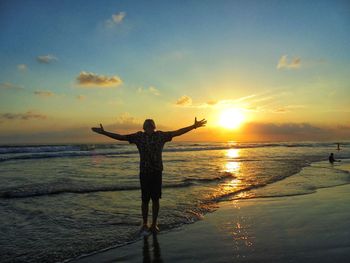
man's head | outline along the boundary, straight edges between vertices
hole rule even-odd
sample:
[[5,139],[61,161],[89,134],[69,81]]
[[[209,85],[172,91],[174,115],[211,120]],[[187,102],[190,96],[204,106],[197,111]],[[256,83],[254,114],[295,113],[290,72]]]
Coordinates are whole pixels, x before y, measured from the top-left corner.
[[149,134],[153,133],[155,131],[156,127],[155,122],[151,119],[146,119],[144,122],[143,127],[144,131]]

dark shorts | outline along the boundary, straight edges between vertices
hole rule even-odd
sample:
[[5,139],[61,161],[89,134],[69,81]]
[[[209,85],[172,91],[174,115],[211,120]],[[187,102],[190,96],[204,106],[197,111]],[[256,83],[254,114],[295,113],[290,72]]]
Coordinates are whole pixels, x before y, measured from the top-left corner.
[[150,200],[150,199],[155,200],[157,200],[161,198],[161,194],[162,194],[161,190],[162,186],[162,171],[154,170],[150,171],[141,171],[140,174],[140,183],[141,187],[142,201],[147,202],[151,201]]

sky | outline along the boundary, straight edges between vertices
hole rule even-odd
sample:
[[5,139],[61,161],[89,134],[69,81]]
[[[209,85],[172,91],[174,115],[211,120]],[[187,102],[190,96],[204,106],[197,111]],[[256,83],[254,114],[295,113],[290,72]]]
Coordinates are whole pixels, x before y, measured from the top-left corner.
[[[89,128],[102,123],[106,130],[123,134],[135,132],[142,129],[142,123],[148,117],[154,119],[159,130],[175,130],[192,124],[195,117],[208,119],[207,127],[196,130],[177,139],[188,141],[271,141],[350,140],[350,33],[350,5],[349,1],[159,1],[62,1],[0,0],[0,144],[31,143],[109,142],[111,140],[92,133]],[[239,110],[245,118],[237,129],[229,129],[221,126],[219,120],[222,113],[229,109]]]

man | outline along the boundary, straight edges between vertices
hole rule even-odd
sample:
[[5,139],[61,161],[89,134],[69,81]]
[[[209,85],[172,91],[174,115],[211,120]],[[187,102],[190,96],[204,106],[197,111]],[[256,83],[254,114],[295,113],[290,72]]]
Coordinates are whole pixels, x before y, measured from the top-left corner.
[[[151,119],[147,119],[144,121],[143,128],[144,132],[140,131],[132,134],[124,135],[105,131],[101,123],[100,128],[96,127],[92,127],[92,131],[121,141],[127,141],[136,145],[139,151],[140,157],[140,174],[139,174],[141,189],[142,202],[141,211],[142,209],[143,225],[140,231],[146,231],[150,230],[153,232],[158,232],[157,220],[159,209],[159,200],[161,197],[162,175],[163,168],[162,159],[162,151],[165,143],[171,141],[173,137],[182,135],[194,129],[205,126],[207,121],[203,119],[199,121],[195,118],[194,124],[190,126],[179,129],[180,130],[166,132],[156,131],[156,127],[155,122]],[[152,199],[152,223],[150,228],[148,228],[148,208],[150,199]]]

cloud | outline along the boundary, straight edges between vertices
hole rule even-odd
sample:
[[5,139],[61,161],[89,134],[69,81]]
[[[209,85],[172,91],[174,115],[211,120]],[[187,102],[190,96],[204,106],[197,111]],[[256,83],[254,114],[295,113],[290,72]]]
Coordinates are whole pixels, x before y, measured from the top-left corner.
[[287,106],[282,106],[278,108],[271,110],[273,113],[287,113],[293,111],[291,110],[303,109],[307,107],[304,105],[285,105]]
[[275,109],[272,111],[275,113],[285,113],[290,112],[284,107],[280,107]]
[[254,132],[261,134],[289,134],[287,135],[299,134],[316,133],[323,132],[321,128],[308,123],[284,123],[280,124],[270,123],[250,123],[251,127],[247,127],[249,131],[249,128],[253,128]]
[[213,106],[219,103],[217,102],[219,101],[213,100],[209,100],[211,101],[207,101],[206,104],[209,106]]
[[117,122],[121,124],[137,123],[137,119],[135,117],[131,116],[131,114],[127,112],[124,113],[117,118]]
[[54,61],[59,60],[54,56],[49,54],[47,55],[42,55],[37,57],[36,60],[40,63],[44,64],[48,64]]
[[201,102],[193,104],[193,103],[192,99],[188,96],[184,95],[185,96],[182,96],[177,100],[175,104],[180,106],[184,106],[194,108],[214,108],[229,107],[229,106],[233,107],[237,107],[237,100],[228,99],[226,100],[210,100],[206,102]]
[[28,111],[24,113],[1,113],[0,116],[0,120],[22,120],[39,119],[46,119],[47,117],[47,116],[42,114],[31,112],[33,111]]
[[[339,136],[344,138],[344,134],[340,134],[338,129],[330,127],[320,127],[313,124],[307,123],[264,123],[252,122],[244,125],[241,131],[244,137],[253,140],[266,141],[264,140],[281,141],[288,141],[295,140],[299,141],[316,140],[326,140],[338,137]],[[348,132],[348,137],[350,134],[350,132]]]
[[28,67],[26,64],[18,64],[17,67],[18,70],[23,72],[26,71],[27,71]]
[[95,73],[82,71],[77,77],[76,79],[79,85],[81,86],[88,87],[93,87],[91,86],[98,87],[115,87],[120,85],[123,83],[121,79],[117,76],[109,76],[99,75]]
[[160,94],[159,90],[152,86],[148,87],[150,88],[138,88],[138,93],[150,93],[156,96],[159,96]]
[[114,130],[128,132],[132,132],[141,128],[142,128],[141,121],[136,118],[129,113],[127,112],[125,112],[118,116],[115,123],[110,125],[106,125],[105,129],[106,128],[108,130]]
[[[132,133],[134,132],[142,129],[143,121],[145,120],[142,120],[133,116],[129,113],[125,112],[118,116],[116,121],[114,124],[110,125],[106,125],[106,130],[112,130],[121,131],[124,133]],[[169,128],[165,126],[156,122],[156,125],[157,129],[164,129],[164,128],[168,129]],[[148,116],[147,119],[149,118]]]
[[238,106],[242,107],[243,104],[250,104],[246,101],[252,101],[252,98],[254,102],[259,100],[265,100],[265,98],[257,98],[258,94],[253,94],[246,96],[235,99],[231,99],[217,100],[213,99],[205,102],[201,102],[196,104],[185,105],[188,106],[200,108],[207,108],[214,107],[218,108],[227,107],[238,107]]
[[192,104],[192,100],[189,96],[183,95],[185,96],[181,96],[176,102],[176,105],[183,106],[191,106]]
[[172,62],[182,61],[187,58],[189,54],[190,53],[184,50],[174,50],[163,54],[157,58],[160,62],[169,63],[169,62],[174,63]]
[[301,59],[298,57],[293,58],[289,63],[288,60],[287,55],[283,55],[279,60],[278,64],[277,65],[277,69],[297,69],[301,67]]
[[86,98],[86,96],[84,95],[80,95],[76,96],[76,99],[81,100],[85,100]]
[[191,108],[198,108],[202,109],[209,108],[217,109],[230,108],[239,108],[245,111],[271,111],[271,109],[265,109],[267,105],[272,104],[274,99],[279,95],[274,94],[273,96],[268,94],[270,92],[264,92],[260,94],[253,94],[242,97],[240,97],[233,99],[224,99],[218,100],[212,99],[205,102],[199,102],[193,103],[191,98],[187,96],[182,96],[174,105],[178,105]]
[[149,91],[154,95],[159,96],[160,94],[160,93],[155,87],[151,86],[150,88],[149,86]]
[[23,90],[23,87],[22,87],[18,85],[13,84],[8,82],[2,82],[4,83],[0,83],[0,89],[8,89],[19,90]]
[[337,128],[340,130],[345,130],[349,132],[350,132],[350,125],[337,125]]
[[126,12],[118,12],[120,13],[113,14],[110,19],[106,20],[105,24],[106,24],[107,27],[112,27],[114,26],[122,23],[126,15]]
[[34,94],[41,97],[51,97],[55,95],[56,94],[50,91],[44,91],[36,90],[38,91],[34,91]]

